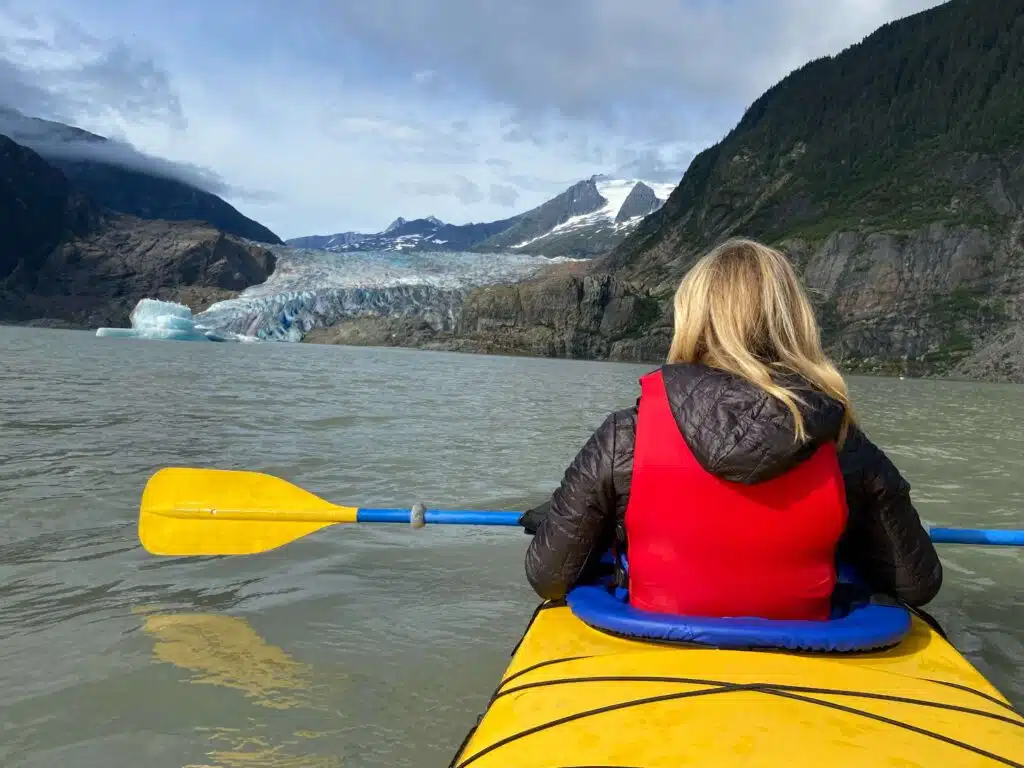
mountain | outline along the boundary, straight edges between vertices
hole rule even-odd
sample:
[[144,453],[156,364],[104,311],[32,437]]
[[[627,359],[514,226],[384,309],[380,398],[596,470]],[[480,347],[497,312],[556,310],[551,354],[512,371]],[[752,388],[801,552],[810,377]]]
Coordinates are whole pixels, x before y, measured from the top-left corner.
[[338,252],[357,251],[520,251],[537,255],[588,258],[608,251],[624,239],[646,215],[658,209],[669,195],[673,185],[649,183],[635,180],[617,180],[597,176],[575,184],[559,195],[535,208],[510,218],[493,222],[458,225],[444,223],[434,217],[409,220],[398,218],[382,232],[373,234],[351,232],[294,238],[287,241],[287,245]]
[[293,238],[286,241],[287,246],[302,249],[310,249],[332,251],[346,250],[373,235],[356,232],[343,232],[330,235],[316,235]]
[[318,235],[293,238],[286,241],[288,246],[338,252],[361,251],[467,251],[508,226],[512,219],[489,223],[474,223],[463,225],[447,224],[432,216],[410,220],[399,217],[384,230],[378,233],[343,232],[331,235]]
[[498,249],[512,249],[535,254],[586,257],[592,257],[608,251],[625,238],[644,216],[659,208],[672,189],[671,184],[655,184],[657,191],[643,181],[608,179],[596,175],[588,180],[577,183],[555,198],[517,217],[514,225],[480,244],[479,248]]
[[646,184],[640,182],[633,185],[614,218],[615,224],[621,224],[629,221],[637,217],[643,217],[657,210],[665,202],[658,197],[656,192]]
[[246,217],[218,196],[173,177],[174,170],[171,165],[141,154],[130,147],[72,126],[26,116],[10,108],[0,107],[0,133],[35,151],[99,204],[113,211],[142,218],[182,221],[202,221],[229,234],[259,242],[281,244],[281,239],[264,226]]
[[274,271],[275,259],[271,252],[196,222],[149,221],[109,211],[71,182],[64,173],[33,151],[0,134],[0,230],[5,234],[0,244],[0,322],[43,324],[88,328],[103,325],[128,325],[128,314],[140,298],[153,297],[184,301],[196,307],[236,295],[242,289],[265,280]]
[[0,230],[5,235],[0,242],[0,281],[23,282],[29,280],[35,266],[45,259],[63,240],[87,233],[96,227],[102,215],[97,205],[72,187],[60,171],[44,162],[37,154],[0,135]]
[[588,263],[553,268],[546,276],[517,285],[478,290],[467,299],[450,346],[561,356],[653,361],[663,359],[671,334],[671,295],[686,269],[713,245],[730,236],[751,236],[786,250],[812,292],[828,349],[847,370],[1024,380],[1024,45],[1024,3],[986,0],[957,0],[885,25],[838,55],[813,61],[790,74],[754,102],[727,136],[695,158],[665,204],[646,218],[609,255]]

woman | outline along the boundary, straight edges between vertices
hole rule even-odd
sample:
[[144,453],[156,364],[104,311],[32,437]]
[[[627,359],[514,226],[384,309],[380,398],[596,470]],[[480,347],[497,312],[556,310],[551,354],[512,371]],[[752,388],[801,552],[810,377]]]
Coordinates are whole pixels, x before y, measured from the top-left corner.
[[853,566],[870,587],[915,607],[929,602],[941,588],[942,570],[935,549],[911,502],[908,484],[883,452],[856,426],[844,378],[824,355],[812,309],[788,260],[779,252],[754,241],[735,238],[704,256],[683,279],[674,298],[674,334],[666,365],[643,378],[638,406],[611,414],[575,457],[546,510],[530,510],[521,522],[534,536],[525,558],[528,580],[543,599],[561,599],[613,544],[629,565],[618,572],[620,586],[628,586],[630,603],[645,610],[705,616],[753,616],[783,619],[828,619],[837,561]]

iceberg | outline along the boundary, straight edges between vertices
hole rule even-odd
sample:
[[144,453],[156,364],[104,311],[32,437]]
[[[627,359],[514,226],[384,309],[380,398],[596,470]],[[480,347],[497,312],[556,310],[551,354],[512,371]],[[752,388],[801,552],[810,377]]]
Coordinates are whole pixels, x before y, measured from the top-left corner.
[[200,341],[217,341],[240,340],[211,330],[197,324],[190,308],[183,304],[146,298],[139,301],[130,316],[131,328],[99,328],[96,333],[97,337],[118,338],[138,338],[152,340]]

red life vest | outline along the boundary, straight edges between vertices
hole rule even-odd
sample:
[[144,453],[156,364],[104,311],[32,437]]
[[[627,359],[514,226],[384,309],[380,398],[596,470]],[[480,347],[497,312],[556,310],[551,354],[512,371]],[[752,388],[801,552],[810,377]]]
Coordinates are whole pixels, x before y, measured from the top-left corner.
[[660,370],[642,378],[630,496],[625,516],[628,565],[629,603],[641,610],[696,616],[821,620],[829,619],[830,599],[836,581],[835,548],[847,522],[845,490],[834,443],[823,444],[811,457],[784,474],[767,481],[747,485],[723,480],[704,469],[693,456],[672,414]]

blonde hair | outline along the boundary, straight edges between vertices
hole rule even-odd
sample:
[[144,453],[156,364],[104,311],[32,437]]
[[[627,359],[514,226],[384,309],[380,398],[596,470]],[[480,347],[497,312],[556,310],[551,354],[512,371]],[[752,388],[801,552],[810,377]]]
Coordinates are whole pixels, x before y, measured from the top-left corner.
[[853,419],[852,408],[844,378],[822,351],[819,329],[810,303],[788,259],[781,252],[749,239],[729,239],[701,258],[681,281],[674,297],[674,334],[666,362],[700,363],[739,375],[783,402],[794,416],[797,440],[804,441],[807,435],[797,403],[804,403],[795,392],[773,381],[772,371],[798,373],[812,385],[843,404],[845,409],[838,441],[840,446]]

